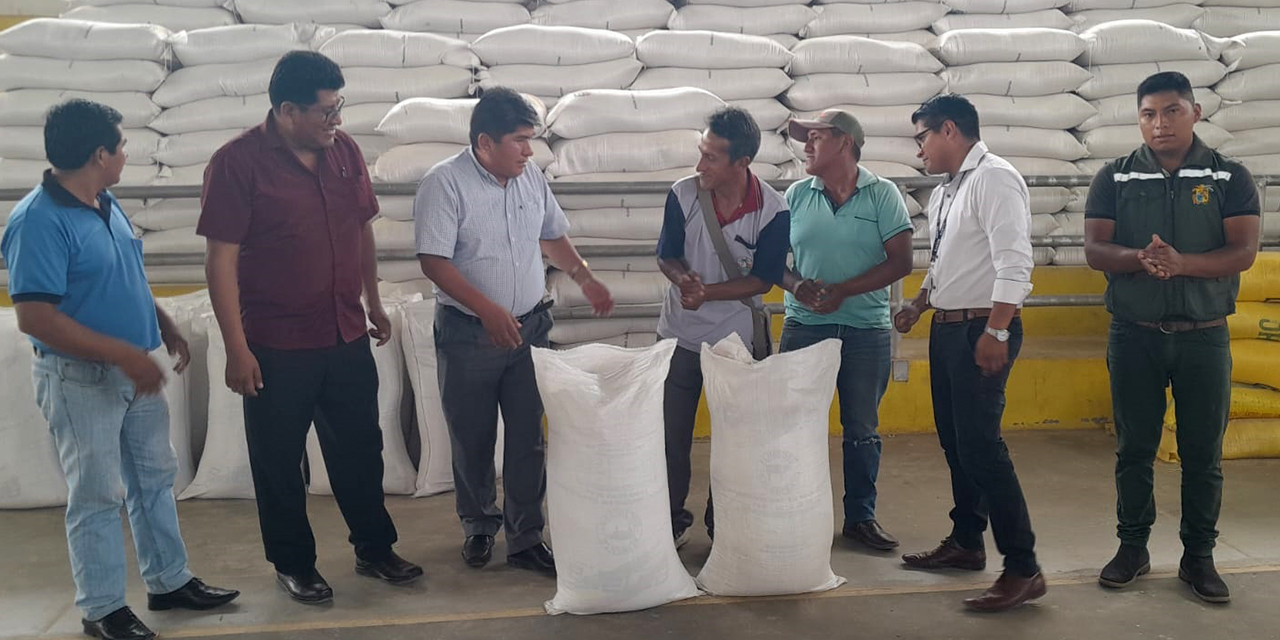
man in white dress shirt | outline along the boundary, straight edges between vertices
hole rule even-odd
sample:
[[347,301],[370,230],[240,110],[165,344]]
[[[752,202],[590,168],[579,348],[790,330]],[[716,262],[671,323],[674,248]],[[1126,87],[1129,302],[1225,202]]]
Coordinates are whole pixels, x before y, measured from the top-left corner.
[[978,113],[969,101],[957,95],[942,95],[925,102],[912,116],[920,156],[928,174],[944,175],[944,183],[933,192],[928,209],[931,244],[930,268],[917,297],[899,312],[894,321],[899,332],[908,332],[926,310],[934,309],[929,346],[932,398],[936,429],[951,472],[954,506],[952,531],[935,550],[902,556],[908,566],[919,569],[957,568],[977,571],[986,568],[983,533],[990,522],[998,549],[1004,556],[1004,573],[983,595],[965,600],[966,607],[982,611],[1001,611],[1043,596],[1047,590],[1034,551],[1035,540],[1025,499],[1001,431],[1006,382],[1023,341],[1019,308],[1032,289],[1029,192],[1022,177],[1011,164],[990,152],[980,138]]

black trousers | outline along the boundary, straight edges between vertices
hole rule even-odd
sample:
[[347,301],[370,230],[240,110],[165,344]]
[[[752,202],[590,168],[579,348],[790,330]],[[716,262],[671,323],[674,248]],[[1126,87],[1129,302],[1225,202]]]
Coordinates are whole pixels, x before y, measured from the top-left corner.
[[[664,389],[665,450],[667,465],[669,496],[672,517],[673,535],[677,537],[695,522],[694,516],[685,506],[691,483],[691,450],[697,411],[703,387],[703,377],[700,365],[700,353],[678,347],[674,351]],[[709,531],[714,531],[714,519],[712,499],[709,494],[703,521]]]
[[1015,574],[1028,577],[1040,571],[1034,551],[1035,539],[1026,502],[1001,430],[1007,380],[1022,343],[1023,333],[1020,319],[1015,318],[1010,325],[1009,364],[997,376],[984,376],[976,362],[974,351],[978,340],[985,332],[986,318],[979,318],[963,322],[932,325],[929,348],[932,397],[936,429],[950,469],[954,506],[950,514],[953,523],[952,538],[960,546],[969,549],[984,548],[983,535],[989,520],[998,549],[1004,556],[1004,567]]
[[264,388],[244,400],[246,434],[266,558],[281,572],[295,575],[314,568],[316,558],[315,539],[306,514],[306,490],[301,468],[307,434],[314,421],[335,498],[350,531],[350,540],[358,557],[372,562],[386,558],[397,539],[396,529],[384,505],[382,443],[377,403],[378,377],[368,336],[327,349],[279,350],[250,344],[262,373]]

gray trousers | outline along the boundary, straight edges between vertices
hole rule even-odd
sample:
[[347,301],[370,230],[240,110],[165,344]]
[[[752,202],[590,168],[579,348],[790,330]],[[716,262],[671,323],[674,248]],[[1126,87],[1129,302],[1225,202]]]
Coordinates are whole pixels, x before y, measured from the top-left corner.
[[[543,407],[536,383],[531,346],[546,347],[552,322],[549,311],[541,309],[520,317],[522,346],[512,351],[494,346],[479,320],[451,307],[439,304],[434,327],[442,405],[450,435],[457,510],[465,535],[493,535],[504,528],[509,555],[518,553],[541,543],[545,519],[541,508],[545,492],[545,448],[542,429]],[[496,507],[496,474],[493,461],[500,409],[504,423],[504,508]]]

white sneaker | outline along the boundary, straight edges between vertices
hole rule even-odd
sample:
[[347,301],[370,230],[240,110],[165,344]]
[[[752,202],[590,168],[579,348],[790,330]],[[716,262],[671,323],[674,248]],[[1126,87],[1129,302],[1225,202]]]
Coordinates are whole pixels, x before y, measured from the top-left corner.
[[692,526],[682,531],[679,535],[675,537],[675,546],[677,550],[687,544],[691,538],[691,532]]

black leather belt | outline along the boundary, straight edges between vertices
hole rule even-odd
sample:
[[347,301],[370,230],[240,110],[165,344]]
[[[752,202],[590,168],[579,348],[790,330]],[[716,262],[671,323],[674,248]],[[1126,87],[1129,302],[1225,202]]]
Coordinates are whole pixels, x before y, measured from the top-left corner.
[[[529,319],[539,314],[547,311],[553,307],[554,301],[550,299],[545,299],[527,313],[516,317],[516,321],[523,323]],[[483,324],[480,318],[467,313],[451,305],[441,305],[445,311],[457,318],[475,324]]]
[[1167,334],[1171,334],[1224,326],[1227,322],[1225,318],[1214,319],[1216,320],[1204,321],[1173,321],[1151,322],[1134,322],[1136,325],[1148,328],[1157,329],[1163,333]]

